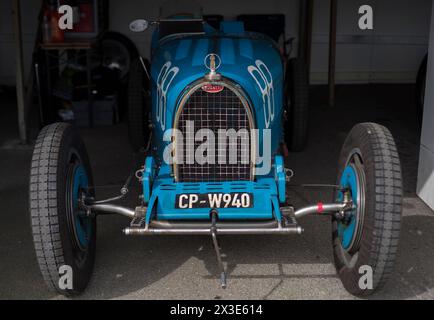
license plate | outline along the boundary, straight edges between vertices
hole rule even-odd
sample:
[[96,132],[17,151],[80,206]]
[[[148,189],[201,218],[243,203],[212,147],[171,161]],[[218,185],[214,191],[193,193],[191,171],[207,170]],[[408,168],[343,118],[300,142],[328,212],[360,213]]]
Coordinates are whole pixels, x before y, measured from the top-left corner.
[[176,199],[175,208],[180,209],[207,208],[249,208],[253,207],[253,194],[249,193],[208,193],[206,194],[180,194],[176,195]]

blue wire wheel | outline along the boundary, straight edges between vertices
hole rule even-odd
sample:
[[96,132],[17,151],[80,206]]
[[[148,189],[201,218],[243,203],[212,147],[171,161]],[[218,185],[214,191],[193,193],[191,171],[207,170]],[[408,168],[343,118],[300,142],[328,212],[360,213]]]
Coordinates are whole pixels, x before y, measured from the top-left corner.
[[365,176],[362,159],[358,151],[354,150],[349,157],[345,167],[340,178],[340,190],[337,195],[337,201],[343,201],[346,195],[352,198],[351,199],[354,207],[346,218],[338,222],[338,234],[340,239],[341,245],[345,252],[351,255],[357,252],[360,246],[360,242],[362,234],[364,216],[365,200]]
[[67,186],[66,190],[67,208],[67,214],[70,232],[73,239],[74,246],[77,253],[77,262],[84,258],[86,254],[92,234],[92,218],[86,216],[86,213],[84,209],[80,207],[80,201],[88,192],[89,180],[84,167],[76,157],[70,164],[67,173]]

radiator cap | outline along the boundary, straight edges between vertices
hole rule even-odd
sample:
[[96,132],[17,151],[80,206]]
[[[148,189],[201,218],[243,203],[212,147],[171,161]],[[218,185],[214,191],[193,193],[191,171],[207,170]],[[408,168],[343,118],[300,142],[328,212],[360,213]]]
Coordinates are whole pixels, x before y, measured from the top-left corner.
[[206,68],[210,70],[210,72],[204,76],[208,80],[219,80],[221,79],[221,75],[215,71],[220,67],[221,63],[221,59],[217,54],[211,53],[206,56],[204,60],[204,64]]

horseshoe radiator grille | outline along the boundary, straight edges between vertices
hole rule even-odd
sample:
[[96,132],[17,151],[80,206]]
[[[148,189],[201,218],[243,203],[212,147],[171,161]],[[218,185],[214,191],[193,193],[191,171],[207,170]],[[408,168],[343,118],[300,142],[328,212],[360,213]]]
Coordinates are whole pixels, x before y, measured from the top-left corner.
[[[249,106],[243,97],[236,89],[225,84],[220,92],[212,93],[203,90],[204,83],[194,87],[185,97],[181,103],[176,120],[175,127],[183,133],[183,149],[176,143],[175,152],[182,152],[183,162],[175,165],[175,176],[178,181],[187,182],[199,182],[251,180],[253,168],[250,156],[251,149],[250,132],[252,128],[252,119]],[[202,129],[210,129],[214,134],[215,140],[212,148],[201,154],[214,156],[214,163],[198,163],[197,158],[193,156],[196,151],[207,139],[192,139],[188,133],[196,133]],[[221,134],[222,130],[237,132],[237,138],[228,139]]]

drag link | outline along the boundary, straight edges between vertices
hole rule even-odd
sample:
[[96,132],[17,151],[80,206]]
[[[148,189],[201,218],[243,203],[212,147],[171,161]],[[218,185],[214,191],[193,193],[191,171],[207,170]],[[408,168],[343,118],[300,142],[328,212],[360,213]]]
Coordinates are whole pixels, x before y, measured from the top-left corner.
[[347,211],[353,210],[354,208],[352,201],[347,202],[339,203],[319,203],[315,205],[308,206],[297,210],[294,213],[295,218],[303,217],[309,215],[318,214],[329,215],[333,215],[341,213]]

